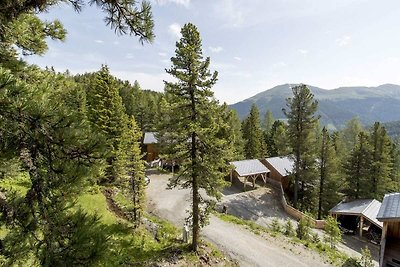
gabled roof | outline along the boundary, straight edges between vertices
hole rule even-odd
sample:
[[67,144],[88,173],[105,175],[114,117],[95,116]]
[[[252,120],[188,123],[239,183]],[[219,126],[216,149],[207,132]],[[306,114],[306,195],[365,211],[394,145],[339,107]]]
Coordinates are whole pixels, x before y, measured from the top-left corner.
[[386,194],[384,198],[380,209],[377,217],[379,221],[383,221],[400,220],[400,193],[392,193],[390,194]]
[[338,204],[330,210],[330,214],[331,213],[346,215],[362,215],[377,226],[382,228],[383,224],[377,220],[377,215],[379,210],[381,206],[381,202],[374,199],[359,199],[354,201],[346,202],[342,202]]
[[155,136],[155,132],[146,132],[144,135],[143,145],[144,144],[151,144],[158,143],[158,141],[156,137]]
[[266,161],[277,171],[283,176],[287,176],[289,174],[293,172],[294,165],[294,161],[288,156],[284,156],[286,157],[276,157],[266,158]]
[[240,177],[248,176],[253,175],[259,174],[266,173],[270,172],[268,168],[257,159],[249,159],[251,160],[246,160],[230,162],[230,164],[234,166],[237,173]]

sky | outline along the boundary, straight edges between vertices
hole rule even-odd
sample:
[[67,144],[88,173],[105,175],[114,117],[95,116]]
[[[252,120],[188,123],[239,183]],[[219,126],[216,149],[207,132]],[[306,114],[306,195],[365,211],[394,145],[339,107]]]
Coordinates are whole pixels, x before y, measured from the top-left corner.
[[73,74],[99,70],[102,64],[107,64],[112,74],[122,79],[133,82],[137,80],[143,89],[163,91],[164,85],[163,80],[172,80],[165,70],[171,66],[170,59],[174,54],[176,41],[180,38],[180,28],[186,23],[191,22],[197,26],[201,36],[203,45],[203,54],[211,58],[211,71],[218,71],[218,82],[213,88],[216,98],[223,102],[230,104],[243,100],[275,86],[286,83],[304,83],[327,89],[331,89],[343,86],[375,86],[387,83],[400,84],[400,2],[396,0],[333,0],[327,1],[312,0],[151,0],[155,26],[154,30],[156,37],[153,43],[141,45],[135,36],[119,36],[104,23],[104,14],[96,6],[86,6],[81,13],[76,13],[71,6],[65,4],[51,8],[48,13],[39,15],[45,20],[59,19],[68,32],[65,42],[48,40],[49,50],[45,55],[24,57],[27,61],[43,67],[52,66],[58,71],[70,70]]

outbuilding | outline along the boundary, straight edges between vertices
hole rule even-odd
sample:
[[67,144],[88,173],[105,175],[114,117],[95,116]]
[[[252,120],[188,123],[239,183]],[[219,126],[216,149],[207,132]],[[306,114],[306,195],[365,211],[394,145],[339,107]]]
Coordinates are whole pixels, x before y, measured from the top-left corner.
[[342,227],[345,229],[356,232],[356,230],[361,237],[364,232],[369,234],[370,238],[379,243],[383,225],[382,222],[378,221],[377,216],[379,210],[381,206],[381,202],[374,199],[359,199],[348,202],[341,202],[329,211],[332,216],[336,217]]
[[158,158],[159,156],[158,140],[157,139],[155,134],[157,134],[154,132],[145,132],[143,140],[143,143],[144,149],[146,153],[146,160],[147,162],[151,162]]
[[250,179],[254,189],[255,183],[257,178],[261,178],[264,183],[266,183],[267,176],[270,171],[266,166],[257,159],[248,159],[250,160],[245,160],[230,162],[233,167],[230,177],[231,182],[233,182],[233,179],[236,178],[243,182],[244,190],[249,179]]
[[381,206],[377,216],[378,220],[383,223],[383,227],[381,243],[380,260],[380,267],[400,267],[400,193],[392,193],[390,194],[386,194],[384,198]]

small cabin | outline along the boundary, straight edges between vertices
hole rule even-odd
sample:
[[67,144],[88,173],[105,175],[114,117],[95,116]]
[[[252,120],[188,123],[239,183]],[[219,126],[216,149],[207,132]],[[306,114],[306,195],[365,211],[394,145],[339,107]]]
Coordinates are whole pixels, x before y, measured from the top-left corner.
[[267,176],[270,171],[266,166],[257,159],[248,159],[250,160],[245,160],[230,162],[233,168],[230,175],[230,181],[234,183],[234,179],[239,182],[243,183],[244,191],[246,188],[246,183],[250,180],[254,189],[256,181],[259,177],[265,184],[266,182]]
[[158,141],[155,135],[155,132],[146,132],[144,135],[143,142],[144,150],[145,154],[146,152],[145,159],[147,162],[151,162],[155,160],[159,157],[159,154]]
[[286,156],[282,157],[272,157],[263,159],[261,162],[270,170],[269,177],[271,179],[282,184],[283,189],[287,189],[289,185],[289,176],[292,172],[293,174],[294,165],[294,161],[289,156]]
[[380,209],[376,218],[383,223],[383,228],[381,242],[380,258],[379,267],[400,267],[400,193],[393,193],[389,194],[386,194],[384,198]]

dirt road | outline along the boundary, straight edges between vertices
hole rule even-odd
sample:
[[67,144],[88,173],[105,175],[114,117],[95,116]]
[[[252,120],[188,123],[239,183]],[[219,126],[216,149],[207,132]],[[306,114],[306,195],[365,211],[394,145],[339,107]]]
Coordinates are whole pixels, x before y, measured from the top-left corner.
[[[238,226],[231,223],[225,222],[214,216],[210,218],[210,224],[202,230],[202,236],[218,246],[220,250],[239,262],[240,266],[285,266],[289,267],[294,266],[332,266],[324,263],[322,258],[316,253],[300,246],[293,245],[278,238],[269,237],[268,239],[258,236]],[[185,211],[190,207],[190,190],[184,189],[178,189],[166,190],[169,175],[162,175],[157,174],[150,175],[151,181],[147,189],[148,206],[148,210],[153,213],[174,223],[179,227],[183,227],[184,218],[187,216]]]

